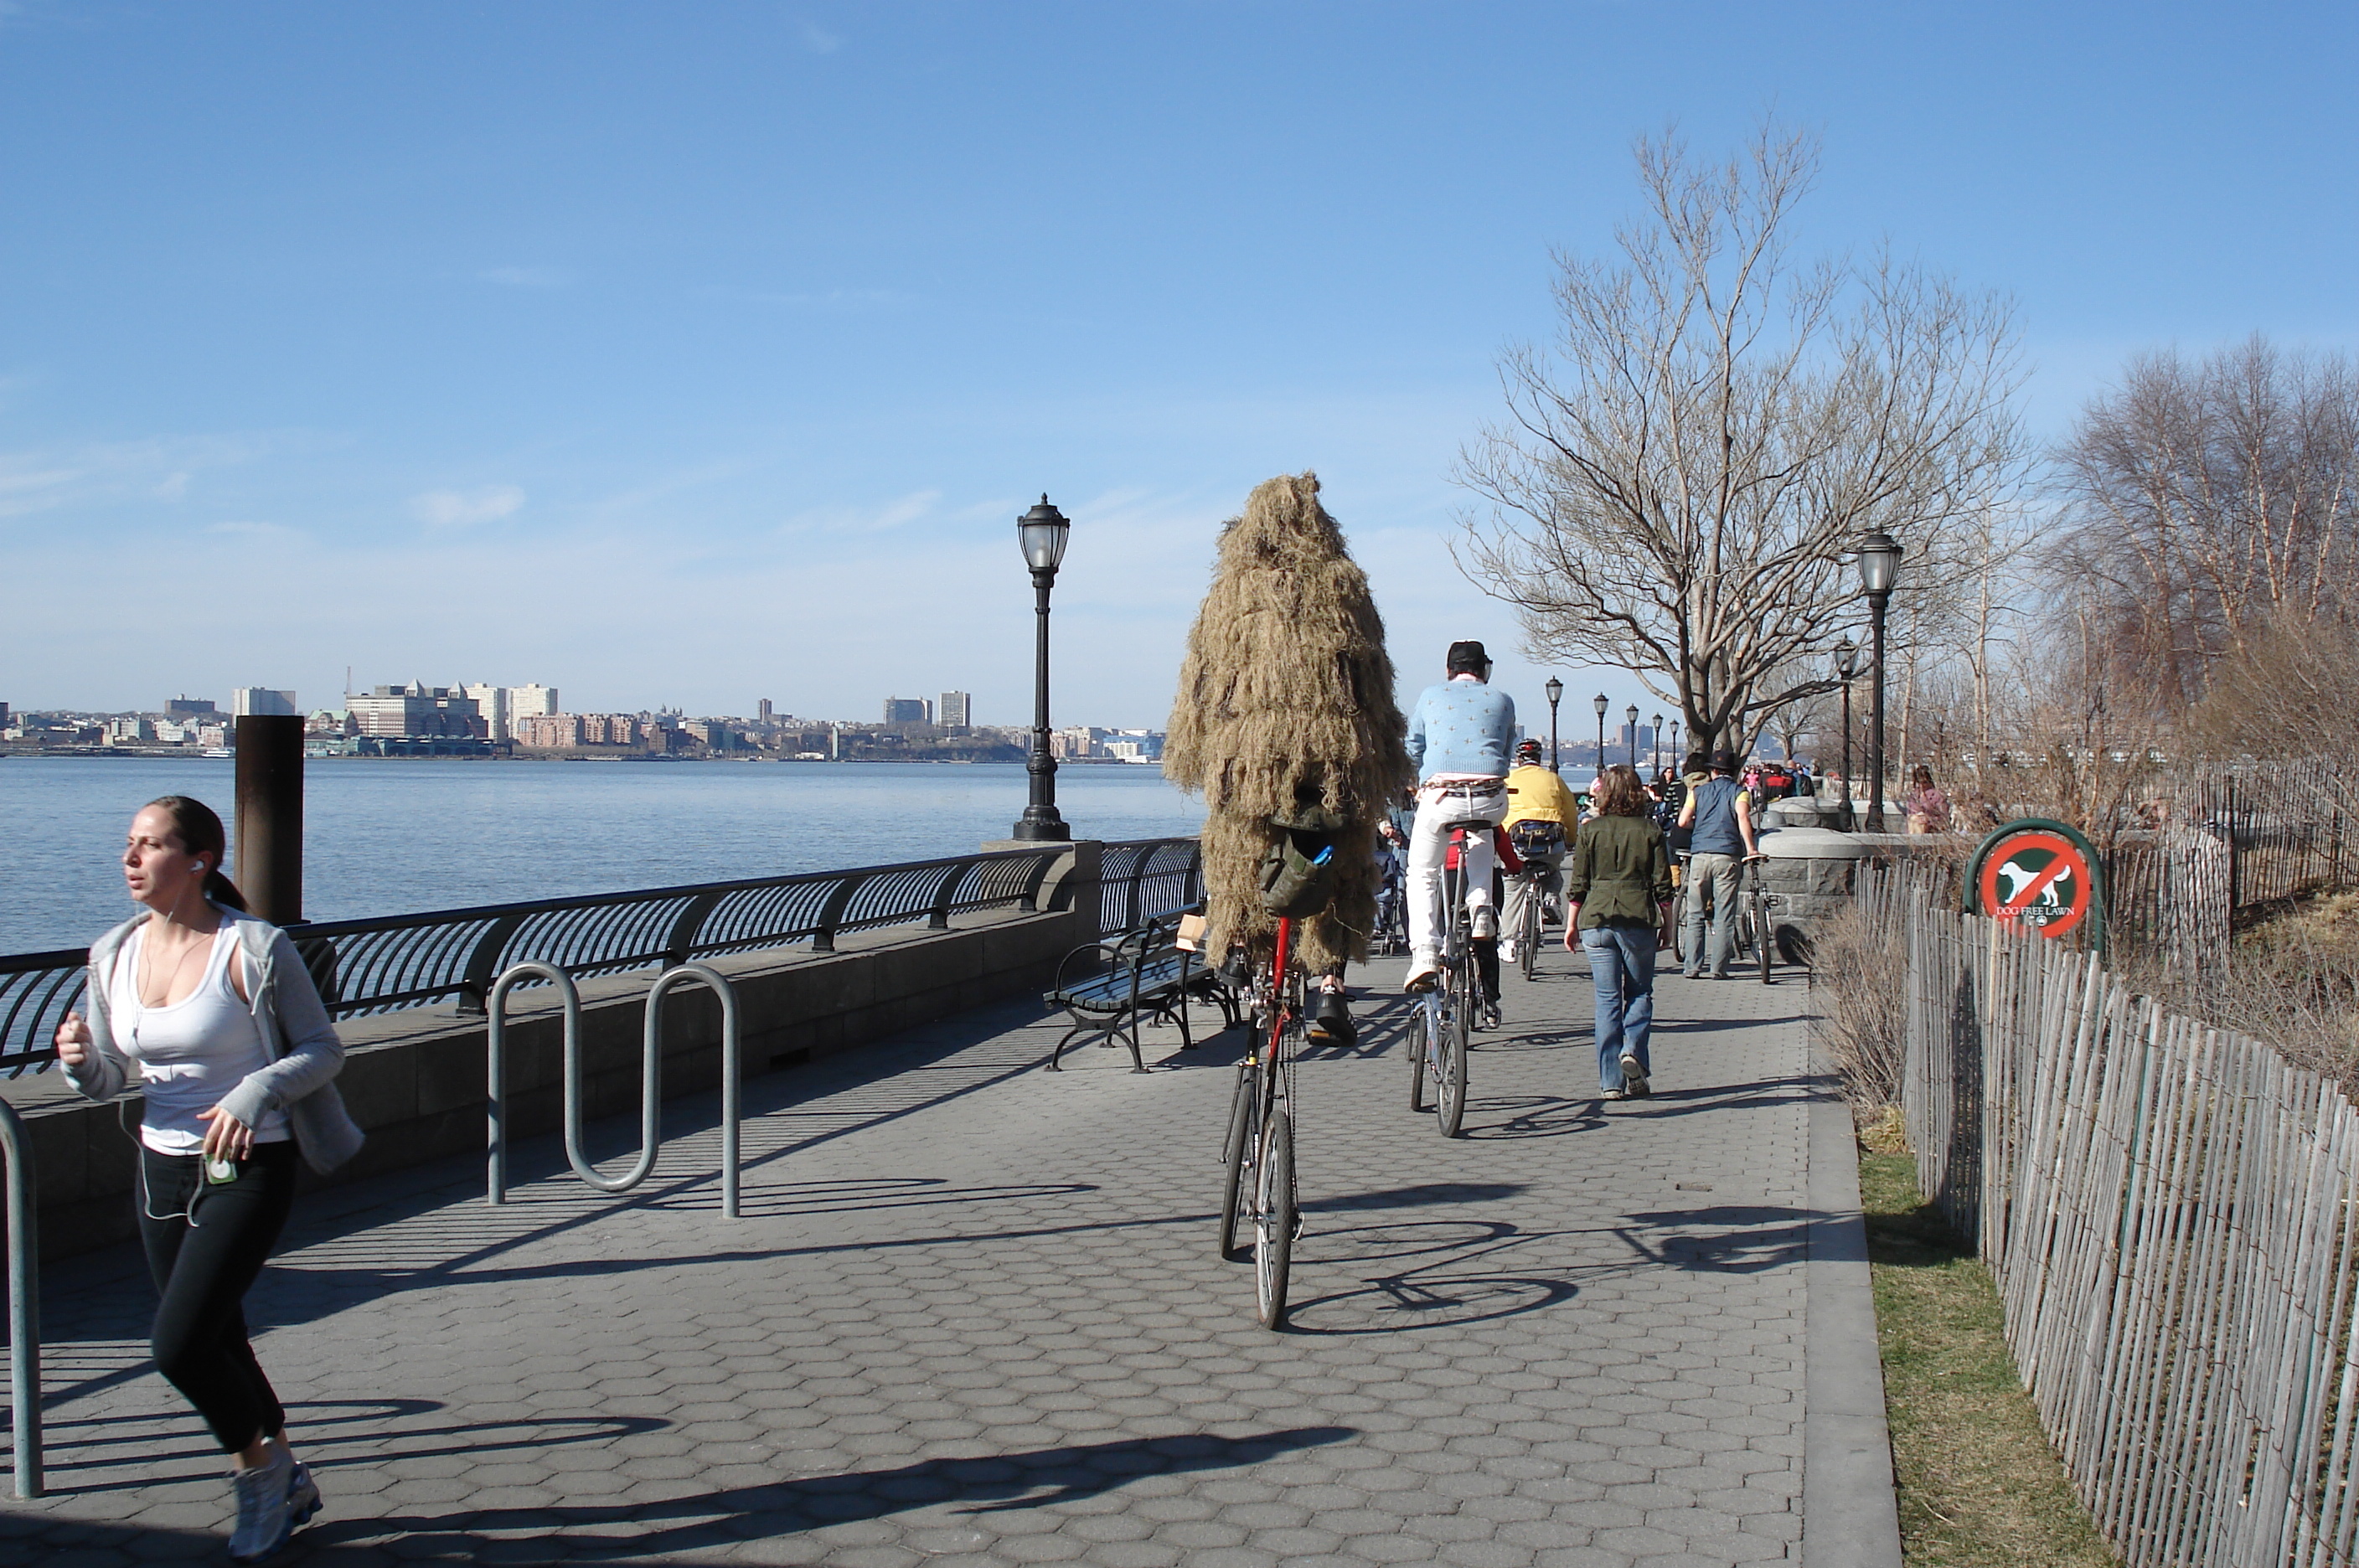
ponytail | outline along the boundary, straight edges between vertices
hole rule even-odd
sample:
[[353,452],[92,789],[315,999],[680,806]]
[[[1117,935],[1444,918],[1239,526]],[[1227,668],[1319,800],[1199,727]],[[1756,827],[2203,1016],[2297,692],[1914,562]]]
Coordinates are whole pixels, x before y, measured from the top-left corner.
[[211,856],[201,891],[212,901],[242,911],[248,911],[248,904],[234,882],[220,868],[227,851],[226,831],[219,816],[210,808],[191,797],[170,795],[148,802],[150,808],[164,811],[173,821],[175,833],[186,853]]

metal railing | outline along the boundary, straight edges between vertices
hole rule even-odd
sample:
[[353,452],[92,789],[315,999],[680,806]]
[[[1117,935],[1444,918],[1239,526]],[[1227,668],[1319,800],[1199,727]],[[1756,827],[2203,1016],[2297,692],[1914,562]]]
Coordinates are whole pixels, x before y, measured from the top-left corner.
[[[686,963],[691,959],[808,942],[813,952],[832,952],[842,932],[916,923],[946,930],[952,915],[994,909],[1037,909],[1040,888],[1069,845],[1045,844],[1037,849],[990,852],[889,866],[495,905],[402,916],[298,924],[288,928],[334,1018],[356,1017],[451,1000],[462,1013],[480,1016],[495,976],[525,960],[558,964],[578,977]],[[87,955],[84,948],[0,956],[0,1074],[14,1077],[51,1065],[55,1025],[82,1000]],[[1201,879],[1195,839],[1157,839],[1104,844],[1101,922],[1125,930],[1137,915],[1191,902]]]
[[506,970],[495,981],[489,998],[488,1047],[487,1203],[505,1204],[507,1192],[507,1096],[506,1040],[508,996],[518,984],[536,982],[556,985],[560,997],[564,1146],[571,1167],[585,1183],[601,1192],[616,1194],[635,1188],[653,1171],[660,1149],[662,1018],[666,997],[681,984],[701,983],[719,998],[723,1018],[723,1208],[725,1217],[740,1218],[741,1173],[742,1062],[740,1016],[734,986],[709,965],[689,963],[669,969],[658,978],[646,996],[642,1059],[641,1149],[629,1171],[613,1178],[597,1171],[582,1150],[585,1115],[580,996],[572,978],[562,967],[527,960]]

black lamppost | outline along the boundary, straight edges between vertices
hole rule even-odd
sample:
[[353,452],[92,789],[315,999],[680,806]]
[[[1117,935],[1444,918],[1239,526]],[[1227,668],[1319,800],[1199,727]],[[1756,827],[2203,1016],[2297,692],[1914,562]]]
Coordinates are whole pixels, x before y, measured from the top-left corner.
[[1549,702],[1550,713],[1550,771],[1557,771],[1559,768],[1558,728],[1558,708],[1564,691],[1563,681],[1552,676],[1544,688]]
[[1605,717],[1610,705],[1608,697],[1601,692],[1593,699],[1593,706],[1598,722],[1598,735],[1596,759],[1597,773],[1601,776],[1605,767],[1604,732]]
[[1037,625],[1035,720],[1031,749],[1027,767],[1029,779],[1029,802],[1012,836],[1018,841],[1068,841],[1071,828],[1060,817],[1055,802],[1056,763],[1049,752],[1049,667],[1050,591],[1070,536],[1071,522],[1043,495],[1040,502],[1017,520],[1020,545],[1035,587]]
[[1884,831],[1883,800],[1885,764],[1886,637],[1886,609],[1902,552],[1901,546],[1887,534],[1879,531],[1864,537],[1856,548],[1856,562],[1862,588],[1870,602],[1872,627],[1871,662],[1873,677],[1868,765],[1871,786],[1866,827],[1871,833]]
[[1630,730],[1630,735],[1628,747],[1630,766],[1636,770],[1637,722],[1641,713],[1636,704],[1632,703],[1625,709],[1625,715]]
[[1847,636],[1839,645],[1835,654],[1835,671],[1842,684],[1843,743],[1842,750],[1843,805],[1846,831],[1856,827],[1856,817],[1852,800],[1852,756],[1853,724],[1851,704],[1852,686],[1859,671],[1860,648]]
[[1658,774],[1662,770],[1661,757],[1663,735],[1664,716],[1658,713],[1652,716],[1650,735],[1650,770]]

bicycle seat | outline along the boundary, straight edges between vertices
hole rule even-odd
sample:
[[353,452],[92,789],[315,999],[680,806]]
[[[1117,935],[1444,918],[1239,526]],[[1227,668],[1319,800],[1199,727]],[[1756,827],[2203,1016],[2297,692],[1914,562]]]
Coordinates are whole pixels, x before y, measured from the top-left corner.
[[1488,833],[1496,825],[1486,819],[1467,819],[1444,823],[1445,831],[1455,833],[1462,832]]

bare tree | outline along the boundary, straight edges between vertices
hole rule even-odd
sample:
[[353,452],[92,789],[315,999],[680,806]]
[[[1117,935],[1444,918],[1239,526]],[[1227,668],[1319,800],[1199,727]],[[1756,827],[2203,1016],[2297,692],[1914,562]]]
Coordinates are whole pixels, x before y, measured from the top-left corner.
[[2170,351],[2132,359],[2119,388],[2089,405],[2061,455],[2071,505],[2062,548],[2064,564],[2153,676],[2149,688],[2167,713],[2201,699],[2214,664],[2275,618],[2312,618],[2344,603],[2359,542],[2359,374],[2346,356],[2281,353],[2258,336],[2191,363]]
[[[1458,477],[1488,505],[1465,519],[1460,565],[1479,586],[1515,607],[1532,655],[1583,666],[1624,666],[1680,712],[1699,746],[1752,730],[1754,716],[1832,688],[1824,657],[1864,614],[1842,554],[1862,534],[1882,528],[1919,557],[1944,552],[1962,520],[1983,516],[2020,484],[2027,450],[2011,403],[2017,383],[2011,306],[1879,254],[1864,266],[1835,258],[1789,266],[1785,234],[1819,167],[1816,139],[1764,126],[1741,156],[1717,167],[1691,161],[1677,138],[1640,141],[1636,157],[1647,213],[1619,232],[1616,261],[1560,257],[1560,337],[1553,353],[1512,349],[1500,365],[1509,415],[1462,454]],[[1933,574],[1911,570],[1903,593],[1949,591]]]

